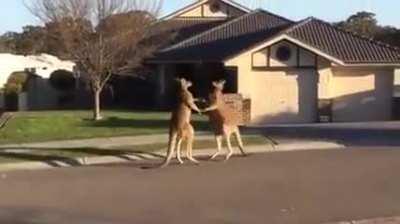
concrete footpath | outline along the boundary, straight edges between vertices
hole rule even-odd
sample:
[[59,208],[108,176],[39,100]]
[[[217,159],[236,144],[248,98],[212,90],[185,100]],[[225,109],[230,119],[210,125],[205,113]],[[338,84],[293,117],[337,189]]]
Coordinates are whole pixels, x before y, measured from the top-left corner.
[[[16,144],[0,145],[0,149],[15,148],[55,148],[59,149],[78,148],[95,148],[106,149],[129,145],[130,146],[160,143],[168,143],[168,134],[158,134],[156,135],[148,135],[134,136],[116,137],[94,138],[89,139],[71,140],[56,141],[33,143],[26,143]],[[285,139],[272,139],[278,143],[277,149],[287,151],[301,149],[315,149],[338,148],[342,148],[345,146],[334,141],[324,140]],[[196,134],[196,140],[213,140],[214,136],[206,132],[200,132]]]
[[[123,146],[131,146],[134,150],[134,146],[158,143],[166,143],[168,140],[168,135],[164,134],[152,135],[125,137],[97,138],[91,139],[73,140],[57,141],[37,143],[12,144],[8,145],[0,145],[0,151],[11,149],[15,152],[19,149],[27,150],[32,149],[62,149],[85,148],[107,149],[111,150]],[[95,156],[76,158],[67,160],[39,161],[20,162],[0,164],[0,171],[23,170],[33,170],[46,169],[60,167],[68,167],[107,164],[112,163],[125,163],[135,161],[144,161],[161,160],[165,156],[166,150],[164,149],[159,151],[150,153],[144,152],[133,152],[128,154],[111,156]],[[325,141],[289,140],[284,141],[277,141],[278,145],[275,148],[268,144],[264,145],[247,146],[246,151],[251,154],[284,151],[310,150],[341,149],[345,146],[332,142]],[[215,153],[215,148],[194,150],[194,155],[198,157],[206,157]],[[199,133],[195,140],[213,140],[215,137],[207,133]]]

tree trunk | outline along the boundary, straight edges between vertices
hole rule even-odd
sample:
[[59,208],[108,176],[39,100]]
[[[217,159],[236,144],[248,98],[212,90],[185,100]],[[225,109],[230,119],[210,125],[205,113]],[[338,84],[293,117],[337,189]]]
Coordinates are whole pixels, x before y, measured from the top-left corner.
[[101,112],[100,114],[101,104],[101,90],[99,89],[95,90],[94,91],[94,100],[93,115],[93,119],[97,121],[102,119]]

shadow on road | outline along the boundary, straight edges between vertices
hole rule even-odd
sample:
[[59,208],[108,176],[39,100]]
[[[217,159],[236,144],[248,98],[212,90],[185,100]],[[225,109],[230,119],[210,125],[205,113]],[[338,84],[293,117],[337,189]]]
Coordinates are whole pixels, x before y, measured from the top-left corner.
[[367,123],[361,124],[359,123],[315,125],[307,126],[289,126],[258,128],[249,128],[245,130],[254,132],[256,131],[261,132],[264,136],[269,136],[278,141],[303,140],[313,140],[335,142],[342,145],[350,147],[354,146],[355,147],[395,147],[400,146],[400,123],[394,122],[384,123]]

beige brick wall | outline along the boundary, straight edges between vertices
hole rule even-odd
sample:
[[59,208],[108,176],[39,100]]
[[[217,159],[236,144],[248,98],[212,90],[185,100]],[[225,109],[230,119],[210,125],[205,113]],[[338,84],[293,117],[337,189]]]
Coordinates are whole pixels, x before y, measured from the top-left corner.
[[242,95],[240,94],[225,94],[224,97],[225,103],[231,107],[235,112],[237,114],[234,116],[239,117],[240,123],[240,125],[244,125],[249,123],[250,122],[251,114],[251,100],[249,99],[244,99]]

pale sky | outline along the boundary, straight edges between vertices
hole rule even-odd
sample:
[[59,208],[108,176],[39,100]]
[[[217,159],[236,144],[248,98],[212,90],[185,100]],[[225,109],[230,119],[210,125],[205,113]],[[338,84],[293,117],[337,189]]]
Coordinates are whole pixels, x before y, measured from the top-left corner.
[[[236,0],[239,2],[251,8],[260,7],[293,20],[299,20],[307,17],[312,16],[331,22],[342,20],[354,13],[363,10],[371,11],[377,14],[379,23],[385,25],[391,25],[400,28],[400,0]],[[9,31],[20,31],[23,25],[37,24],[38,22],[25,7],[22,0],[2,0],[2,5],[0,9],[0,14],[2,18],[0,25],[0,34]],[[197,0],[164,0],[163,15],[171,12]]]

